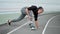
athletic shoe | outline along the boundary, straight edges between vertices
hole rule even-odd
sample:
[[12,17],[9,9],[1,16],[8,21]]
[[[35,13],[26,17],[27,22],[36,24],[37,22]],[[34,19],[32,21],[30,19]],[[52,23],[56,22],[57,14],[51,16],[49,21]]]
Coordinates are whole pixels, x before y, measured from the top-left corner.
[[36,30],[35,26],[34,26],[30,29],[32,30]]
[[11,23],[8,19],[8,25],[11,25]]

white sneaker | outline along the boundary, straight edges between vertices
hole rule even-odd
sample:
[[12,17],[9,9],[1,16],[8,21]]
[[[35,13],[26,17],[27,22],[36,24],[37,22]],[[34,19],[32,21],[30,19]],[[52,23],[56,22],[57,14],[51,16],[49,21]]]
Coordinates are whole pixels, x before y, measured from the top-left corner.
[[33,27],[32,26],[31,30],[35,30],[37,28]]

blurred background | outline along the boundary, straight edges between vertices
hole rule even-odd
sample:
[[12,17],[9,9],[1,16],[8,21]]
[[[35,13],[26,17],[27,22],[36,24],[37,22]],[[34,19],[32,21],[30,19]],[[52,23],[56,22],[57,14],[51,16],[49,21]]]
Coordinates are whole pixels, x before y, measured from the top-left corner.
[[0,25],[3,24],[7,23],[7,20],[10,19],[14,19],[19,17],[21,13],[20,11],[22,7],[34,5],[39,6],[37,7],[42,6],[44,8],[44,12],[41,14],[46,14],[57,13],[58,12],[59,14],[60,10],[60,0],[0,0]]

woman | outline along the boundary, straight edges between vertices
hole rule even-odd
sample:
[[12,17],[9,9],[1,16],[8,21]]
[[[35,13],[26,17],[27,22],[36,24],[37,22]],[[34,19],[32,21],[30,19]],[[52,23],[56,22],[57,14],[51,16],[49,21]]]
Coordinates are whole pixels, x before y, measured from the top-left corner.
[[34,6],[28,7],[24,7],[21,9],[21,13],[22,13],[19,18],[12,20],[8,20],[8,24],[11,25],[12,22],[16,22],[20,21],[27,15],[30,20],[32,19],[30,12],[32,11],[34,15],[35,24],[38,30],[39,25],[38,27],[38,21],[37,17],[38,19],[38,14],[42,13],[43,12],[43,8],[41,7],[36,8],[38,7],[36,6],[32,5]]

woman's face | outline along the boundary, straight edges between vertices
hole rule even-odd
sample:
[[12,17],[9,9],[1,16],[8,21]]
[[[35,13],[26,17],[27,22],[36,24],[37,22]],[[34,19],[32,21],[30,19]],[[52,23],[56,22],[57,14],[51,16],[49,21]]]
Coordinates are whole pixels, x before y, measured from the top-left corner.
[[38,11],[38,15],[39,14],[43,12],[43,9],[39,9]]

